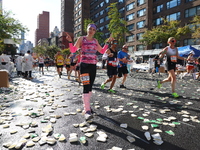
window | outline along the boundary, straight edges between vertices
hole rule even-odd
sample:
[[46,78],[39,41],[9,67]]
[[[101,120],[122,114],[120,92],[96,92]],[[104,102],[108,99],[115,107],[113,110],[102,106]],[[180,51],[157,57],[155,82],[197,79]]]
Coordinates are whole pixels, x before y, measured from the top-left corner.
[[130,42],[134,41],[134,33],[133,35],[127,36],[126,37],[126,42]]
[[103,10],[99,12],[99,15],[103,15],[104,11],[105,10]]
[[131,3],[126,6],[126,10],[128,11],[135,8],[135,2],[133,2]]
[[200,6],[198,6],[185,10],[185,17],[188,18],[186,17],[191,17],[196,15],[200,15]]
[[154,26],[162,25],[164,22],[163,18],[158,18],[154,20],[153,23]]
[[105,28],[103,29],[108,29],[108,25],[109,24],[105,25]]
[[137,17],[140,17],[145,15],[146,13],[146,8],[142,9],[137,12]]
[[105,18],[105,21],[109,20],[109,17],[107,15]]
[[124,7],[123,6],[120,10],[119,8],[119,13],[123,13],[124,11]]
[[111,33],[105,33],[105,38],[109,38],[110,34]]
[[137,6],[139,6],[145,3],[147,1],[145,0],[137,0]]
[[81,8],[81,2],[78,6],[78,8]]
[[123,3],[125,1],[123,0],[118,0],[119,3]]
[[145,25],[145,20],[138,22],[137,23],[137,29],[143,28]]
[[134,24],[130,24],[132,25],[128,25],[127,28],[129,31],[135,30],[134,29]]
[[180,20],[180,12],[176,12],[178,13],[171,14],[167,16],[166,17],[168,21],[176,20]]
[[103,23],[104,22],[104,18],[101,18],[100,21],[100,23]]
[[78,15],[81,15],[82,11],[80,10],[78,13]]
[[98,5],[101,7],[105,6],[104,5],[104,2],[102,2]]
[[185,0],[186,3],[194,1],[197,1],[195,0]]
[[104,27],[103,26],[99,28],[99,30],[100,32],[104,30]]
[[128,50],[129,52],[133,52],[134,50],[134,46],[128,46]]
[[98,18],[99,14],[100,13],[96,13],[95,16],[95,18]]
[[184,46],[189,45],[198,45],[200,41],[198,38],[198,40],[192,39],[185,39],[184,42]]
[[162,5],[156,6],[153,11],[154,11],[154,15],[156,13],[158,13],[163,11],[163,3]]
[[111,1],[109,0],[105,0],[106,3],[109,3]]
[[157,44],[153,44],[152,47],[154,49],[159,49],[163,48],[162,43],[155,43]]
[[139,40],[143,39],[142,35],[145,33],[139,33],[137,34],[136,35],[136,39]]
[[167,9],[169,9],[180,5],[181,1],[182,0],[172,0],[168,2],[167,3]]
[[134,19],[134,17],[135,13],[133,13],[126,16],[126,21],[129,21]]
[[141,44],[139,45],[137,45],[136,48],[137,51],[144,50],[145,48],[145,46]]

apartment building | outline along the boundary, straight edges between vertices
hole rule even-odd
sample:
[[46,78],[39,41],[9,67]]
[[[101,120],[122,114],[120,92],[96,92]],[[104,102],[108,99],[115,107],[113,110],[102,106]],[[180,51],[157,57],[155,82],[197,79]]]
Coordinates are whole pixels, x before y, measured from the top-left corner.
[[37,28],[35,32],[35,45],[37,45],[39,40],[43,38],[48,38],[49,36],[49,12],[45,11],[43,11],[41,15],[40,13],[37,18]]
[[[162,43],[155,43],[147,47],[138,41],[143,37],[142,36],[146,29],[152,29],[153,26],[157,26],[162,24],[163,22],[162,18],[165,18],[169,20],[180,20],[182,26],[186,25],[191,23],[192,18],[196,15],[200,15],[200,0],[141,0],[74,0],[74,21],[73,25],[74,33],[74,37],[76,38],[81,35],[85,34],[83,30],[84,23],[84,19],[88,19],[89,18],[94,21],[98,28],[98,30],[104,33],[104,38],[109,38],[110,34],[108,30],[108,25],[110,20],[108,16],[109,7],[110,3],[118,2],[117,6],[122,18],[127,21],[127,29],[132,33],[124,36],[127,45],[130,52],[142,50],[163,48],[164,44]],[[191,34],[186,35],[188,36],[181,37],[180,41],[178,41],[181,46],[189,45],[193,45],[200,44],[198,40],[194,41],[195,40],[191,38]]]

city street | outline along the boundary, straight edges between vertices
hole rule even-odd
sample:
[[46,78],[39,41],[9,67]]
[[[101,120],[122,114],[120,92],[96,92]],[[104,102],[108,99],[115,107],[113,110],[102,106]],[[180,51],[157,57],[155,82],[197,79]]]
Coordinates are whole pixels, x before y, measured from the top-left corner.
[[[200,122],[200,80],[194,80],[188,76],[184,79],[177,79],[177,92],[180,96],[178,99],[172,98],[170,83],[163,84],[161,89],[157,89],[157,81],[168,76],[164,73],[150,75],[147,71],[131,72],[126,81],[126,89],[119,88],[121,79],[117,79],[114,89],[116,94],[108,93],[109,84],[106,85],[104,90],[100,89],[101,83],[107,79],[106,70],[98,69],[93,89],[91,104],[92,109],[95,111],[95,115],[91,122],[85,122],[82,112],[82,86],[76,82],[73,75],[69,81],[64,67],[63,75],[60,79],[57,73],[55,67],[50,67],[48,72],[45,68],[44,76],[35,70],[33,73],[34,80],[28,80],[18,77],[14,77],[10,83],[10,88],[1,88],[0,93],[0,150],[14,149],[18,143],[19,149],[38,150],[121,150],[159,150],[200,150],[200,144],[199,140]],[[87,137],[85,142],[83,137]]]

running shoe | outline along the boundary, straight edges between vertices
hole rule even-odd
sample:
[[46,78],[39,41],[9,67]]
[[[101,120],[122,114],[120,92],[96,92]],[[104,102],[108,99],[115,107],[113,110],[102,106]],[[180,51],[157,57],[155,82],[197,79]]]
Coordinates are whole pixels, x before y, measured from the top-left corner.
[[108,92],[115,94],[116,92],[114,90],[110,89],[109,88]]
[[61,78],[62,73],[60,71],[59,76]]
[[180,96],[178,94],[174,92],[173,94],[172,92],[172,96],[175,98],[178,98]]
[[157,87],[160,89],[162,86],[163,85],[159,82],[161,81],[157,81]]
[[89,111],[88,110],[85,114],[85,120],[87,121],[93,118],[93,116],[91,112]]
[[105,88],[105,84],[103,82],[101,85],[101,89],[104,89]]
[[120,86],[120,88],[126,88],[126,85],[125,87],[122,83]]

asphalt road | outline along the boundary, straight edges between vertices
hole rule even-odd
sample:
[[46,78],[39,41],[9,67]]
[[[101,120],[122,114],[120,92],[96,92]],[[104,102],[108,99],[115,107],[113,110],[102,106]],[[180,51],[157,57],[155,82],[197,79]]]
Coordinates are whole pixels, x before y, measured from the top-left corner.
[[[53,66],[50,70],[43,75],[36,71],[33,73],[34,79],[30,81],[15,76],[10,83],[10,89],[2,89],[0,95],[0,150],[7,150],[5,143],[11,142],[13,145],[26,137],[23,135],[30,135],[19,149],[38,150],[104,150],[118,148],[125,150],[131,149],[140,150],[200,150],[199,138],[200,124],[200,81],[194,80],[189,76],[182,80],[178,78],[177,83],[177,93],[181,95],[179,99],[171,98],[171,92],[170,83],[163,84],[161,89],[156,88],[156,83],[157,79],[163,79],[168,75],[164,74],[158,75],[157,74],[151,75],[146,72],[131,73],[126,82],[126,89],[119,88],[120,80],[118,78],[114,88],[117,92],[116,94],[111,94],[107,92],[109,83],[104,90],[100,89],[101,83],[107,78],[105,70],[98,69],[93,91],[91,102],[92,107],[96,114],[93,120],[85,125],[86,128],[80,127],[85,120],[81,112],[83,108],[82,103],[82,87],[72,77],[69,81],[64,71],[62,78],[59,78]],[[50,141],[56,140],[54,144],[46,144],[40,145],[37,141],[44,136],[54,139],[47,139]],[[79,141],[80,137],[85,136],[85,133],[93,133],[93,137],[87,137],[85,145]],[[78,142],[70,142],[70,133],[76,133],[78,138]],[[66,139],[64,142],[54,138],[57,134],[63,134]],[[100,130],[105,133],[102,140],[106,139],[106,142],[96,140],[99,139]],[[51,131],[44,135],[46,127],[51,124],[52,126]],[[27,148],[27,144],[34,139],[36,141],[33,146]],[[151,139],[147,140],[144,133],[149,131]],[[160,134],[161,139],[153,137],[156,133]],[[154,144],[155,141],[164,143],[160,145]],[[126,137],[133,137],[131,143]],[[40,122],[46,120],[45,124]],[[90,124],[94,127],[92,131]],[[142,129],[148,127],[148,130]],[[39,137],[37,140],[33,137]],[[78,123],[79,127],[75,127]]]

